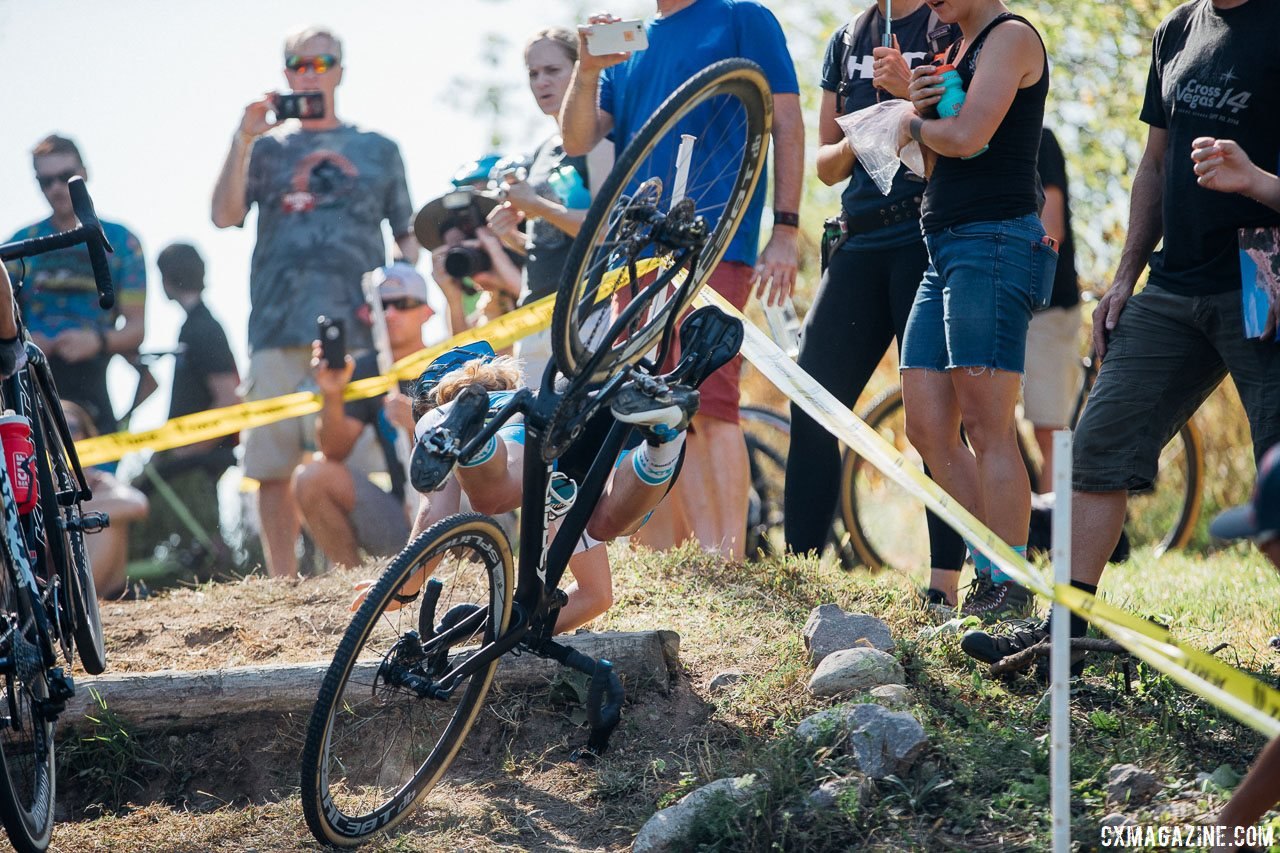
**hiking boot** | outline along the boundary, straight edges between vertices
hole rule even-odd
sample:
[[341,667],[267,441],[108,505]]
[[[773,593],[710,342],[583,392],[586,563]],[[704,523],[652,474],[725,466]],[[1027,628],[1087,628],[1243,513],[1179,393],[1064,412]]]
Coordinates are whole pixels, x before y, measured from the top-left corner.
[[1028,615],[1032,609],[1032,597],[1026,589],[1011,581],[997,583],[990,578],[980,576],[975,578],[970,587],[960,611],[961,616],[976,616],[985,621],[1006,617],[1018,617]]
[[956,605],[948,603],[946,594],[941,590],[934,588],[929,588],[920,594],[920,600],[924,609],[933,615],[949,619],[957,616],[957,609]]
[[989,630],[973,630],[965,632],[961,640],[961,649],[967,654],[988,664],[994,664],[1007,657],[1035,645],[1049,636],[1048,619],[1020,619],[1002,623]]
[[416,440],[410,463],[410,478],[414,488],[423,493],[434,491],[445,482],[457,462],[461,448],[483,428],[489,408],[489,394],[481,384],[474,383],[467,386],[446,406],[429,413],[427,417],[443,412],[442,418],[433,426],[428,426]]
[[669,385],[653,377],[638,375],[624,386],[611,404],[612,414],[618,421],[636,426],[649,444],[656,446],[672,440],[688,427],[699,406],[699,393],[696,389],[678,384]]
[[[1012,655],[1036,645],[1050,636],[1050,619],[1044,618],[1014,620],[1002,623],[987,631],[973,630],[966,632],[961,638],[961,649],[970,656],[989,664],[994,664]],[[1073,650],[1070,656],[1070,677],[1079,677],[1083,672],[1086,652],[1082,650]],[[1035,660],[1036,678],[1047,683],[1049,674],[1049,657],[1039,656]]]

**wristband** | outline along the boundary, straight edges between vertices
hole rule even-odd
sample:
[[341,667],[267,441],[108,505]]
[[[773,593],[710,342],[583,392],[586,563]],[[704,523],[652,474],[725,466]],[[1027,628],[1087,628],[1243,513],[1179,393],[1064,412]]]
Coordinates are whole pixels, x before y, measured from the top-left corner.
[[797,212],[782,211],[775,209],[773,213],[773,222],[775,226],[799,227],[800,223],[800,218]]
[[923,145],[922,134],[922,128],[924,123],[924,119],[917,117],[913,117],[909,122],[909,130],[911,138],[916,142]]

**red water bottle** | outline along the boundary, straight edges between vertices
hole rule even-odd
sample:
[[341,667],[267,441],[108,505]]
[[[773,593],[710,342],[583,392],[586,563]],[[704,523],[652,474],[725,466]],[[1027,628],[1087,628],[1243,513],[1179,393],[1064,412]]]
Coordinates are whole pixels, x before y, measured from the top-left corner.
[[6,468],[19,514],[29,513],[38,500],[38,489],[35,471],[35,447],[32,440],[32,427],[30,419],[7,409],[0,418],[0,445],[3,449]]

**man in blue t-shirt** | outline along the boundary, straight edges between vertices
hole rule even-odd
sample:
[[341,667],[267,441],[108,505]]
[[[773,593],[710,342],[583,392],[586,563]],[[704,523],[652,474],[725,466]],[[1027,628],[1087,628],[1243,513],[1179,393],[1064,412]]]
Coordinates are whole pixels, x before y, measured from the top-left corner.
[[[774,211],[772,232],[763,250],[758,249],[766,185],[759,183],[738,231],[707,283],[741,309],[758,281],[761,298],[778,305],[790,294],[796,277],[798,216],[803,168],[803,124],[796,76],[781,27],[770,11],[753,0],[657,0],[658,16],[647,24],[648,48],[639,52],[594,56],[586,46],[591,26],[619,21],[608,13],[591,17],[589,26],[580,27],[579,63],[561,115],[564,149],[569,156],[584,154],[609,135],[620,153],[667,97],[696,72],[720,60],[739,56],[761,66],[773,93]],[[740,356],[708,379],[701,388],[701,405],[688,439],[686,472],[643,532],[642,541],[653,547],[667,547],[695,535],[703,546],[739,560],[743,555],[749,477],[746,448],[738,417]],[[725,130],[711,122],[700,136],[713,136]]]

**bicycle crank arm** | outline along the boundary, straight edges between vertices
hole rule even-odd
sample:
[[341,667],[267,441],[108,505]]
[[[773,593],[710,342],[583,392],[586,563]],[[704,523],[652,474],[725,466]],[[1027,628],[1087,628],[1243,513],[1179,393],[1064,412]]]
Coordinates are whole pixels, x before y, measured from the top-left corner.
[[607,751],[611,735],[621,720],[621,710],[625,696],[624,688],[610,661],[604,659],[596,660],[576,650],[552,641],[547,641],[534,651],[538,654],[555,660],[568,667],[588,675],[591,679],[585,706],[590,732],[587,744],[571,754],[571,760],[589,763],[600,757]]

